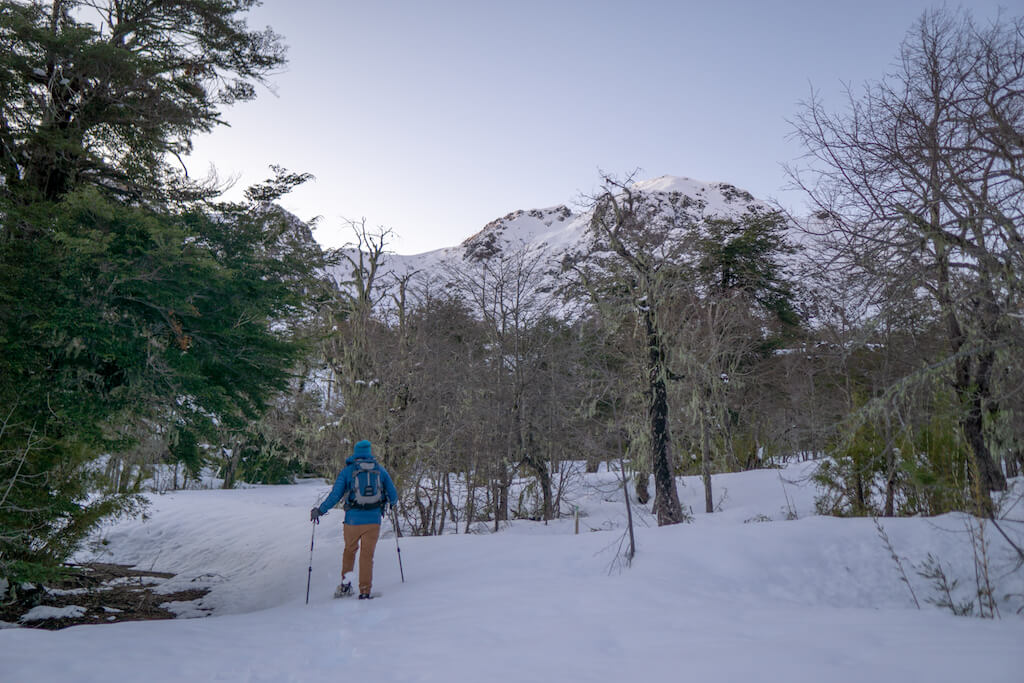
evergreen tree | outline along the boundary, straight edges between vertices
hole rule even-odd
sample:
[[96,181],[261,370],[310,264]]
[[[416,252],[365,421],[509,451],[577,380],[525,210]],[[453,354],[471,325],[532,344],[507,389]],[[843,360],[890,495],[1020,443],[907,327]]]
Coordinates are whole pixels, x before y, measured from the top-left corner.
[[4,192],[28,201],[39,199],[55,200],[83,184],[99,185],[107,193],[134,200],[159,198],[178,200],[203,193],[175,172],[172,161],[191,150],[192,137],[222,123],[220,106],[255,98],[257,85],[284,63],[284,48],[273,30],[250,31],[243,16],[258,0],[176,0],[171,2],[55,0],[51,2],[0,2],[0,171]]
[[195,0],[178,2],[0,2],[0,430],[0,575],[19,580],[67,557],[93,526],[108,515],[136,510],[141,500],[125,494],[97,495],[95,457],[123,453],[142,435],[164,435],[172,458],[195,458],[189,442],[244,429],[286,385],[304,344],[290,333],[319,284],[315,274],[323,258],[305,227],[269,203],[310,176],[275,169],[275,178],[251,189],[244,204],[196,202],[210,193],[174,173],[167,158],[188,151],[191,137],[221,122],[219,106],[255,96],[254,86],[283,61],[283,49],[272,31],[251,32],[241,17],[254,0]]

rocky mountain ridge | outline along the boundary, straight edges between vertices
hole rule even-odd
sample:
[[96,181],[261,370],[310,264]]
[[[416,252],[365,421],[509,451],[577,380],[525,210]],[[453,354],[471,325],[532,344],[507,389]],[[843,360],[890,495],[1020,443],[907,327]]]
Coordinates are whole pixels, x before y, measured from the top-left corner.
[[[553,272],[565,257],[584,251],[591,245],[589,227],[594,214],[590,207],[574,211],[566,203],[557,206],[514,211],[492,221],[459,245],[413,255],[388,254],[382,266],[383,276],[388,278],[407,276],[413,280],[442,277],[444,272],[455,268],[517,254]],[[631,192],[653,195],[672,205],[677,213],[681,210],[695,226],[711,219],[736,219],[752,213],[773,211],[770,205],[753,197],[750,193],[725,182],[707,183],[684,177],[664,176],[632,183],[628,186]],[[330,273],[338,283],[351,279],[350,267],[340,266]]]

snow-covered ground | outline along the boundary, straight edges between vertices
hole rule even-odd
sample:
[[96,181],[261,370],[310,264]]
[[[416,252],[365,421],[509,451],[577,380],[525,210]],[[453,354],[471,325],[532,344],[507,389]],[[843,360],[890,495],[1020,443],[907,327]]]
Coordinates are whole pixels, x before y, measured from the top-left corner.
[[100,559],[179,574],[160,590],[209,586],[203,605],[179,605],[186,614],[212,607],[214,617],[75,627],[56,632],[16,628],[0,630],[0,681],[276,681],[591,681],[827,681],[1024,681],[1024,617],[1015,613],[1024,598],[1024,571],[1008,574],[1009,554],[994,533],[990,549],[1002,620],[956,617],[925,602],[934,592],[911,568],[930,552],[966,582],[959,597],[967,599],[973,584],[973,560],[963,517],[884,520],[884,529],[904,564],[922,608],[918,611],[871,519],[821,518],[813,514],[813,489],[802,481],[809,465],[794,465],[782,471],[767,470],[715,477],[715,496],[720,512],[705,515],[700,481],[686,478],[679,493],[696,514],[694,523],[658,529],[646,514],[639,515],[637,557],[629,569],[617,561],[625,512],[612,473],[587,476],[574,495],[581,509],[580,534],[574,536],[572,518],[551,523],[515,522],[499,533],[400,539],[406,582],[400,580],[394,536],[388,531],[378,546],[374,587],[384,595],[373,602],[331,599],[340,566],[342,512],[334,511],[317,527],[310,604],[304,605],[311,529],[307,513],[329,488],[322,482],[221,491],[188,491],[155,496],[149,519],[123,522],[105,531],[107,545]]

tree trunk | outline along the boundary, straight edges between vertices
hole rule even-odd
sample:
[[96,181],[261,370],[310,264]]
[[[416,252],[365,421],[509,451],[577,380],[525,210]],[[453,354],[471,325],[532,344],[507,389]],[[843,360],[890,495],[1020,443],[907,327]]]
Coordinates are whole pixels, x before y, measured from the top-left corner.
[[494,514],[493,515],[493,524],[494,522],[493,530],[496,534],[499,530],[499,526],[500,516],[498,502],[499,493],[498,492],[499,484],[495,481],[490,488],[490,497],[492,498]]
[[507,521],[509,517],[508,512],[509,503],[508,499],[510,484],[506,481],[501,481],[498,483],[496,504],[496,520]]
[[972,377],[972,365],[970,357],[962,359],[957,362],[956,392],[961,401],[961,426],[972,452],[972,466],[969,471],[971,475],[974,492],[978,503],[983,512],[991,511],[991,491],[1003,491],[1007,489],[1007,481],[1001,470],[993,459],[985,438],[983,417],[985,406],[991,399],[990,377],[995,355],[993,351],[986,351],[977,360],[977,365]]
[[628,493],[628,489],[625,465],[621,457],[621,448],[620,450],[620,470],[622,478],[622,484],[627,514],[627,525],[629,537],[629,548],[627,552],[627,564],[630,564],[636,553],[636,546],[632,513],[631,504]]
[[862,515],[866,513],[868,509],[865,493],[864,480],[859,465],[856,470],[854,481],[855,491],[855,500],[857,508],[854,513],[858,515]]
[[448,514],[455,532],[457,535],[460,517],[459,516],[459,511],[453,499],[450,477],[451,473],[446,471],[445,478],[445,497],[448,508]]
[[443,535],[445,525],[446,521],[447,511],[446,499],[447,475],[443,475],[445,478],[439,478],[438,484],[439,486],[439,490],[437,500],[437,506],[439,510],[440,518],[437,531],[437,535]]
[[1011,452],[1006,454],[1003,460],[1005,465],[1007,478],[1013,478],[1018,476],[1020,470],[1019,469],[1018,462],[1021,458],[1019,454],[1015,454]]
[[542,497],[542,513],[544,521],[549,521],[551,518],[552,502],[551,483],[551,478],[547,463],[543,458],[537,457],[531,449],[525,461],[526,465],[533,471],[537,478],[538,485],[540,486]]
[[536,464],[535,471],[538,476],[538,482],[541,488],[542,496],[542,515],[545,522],[551,520],[552,516],[552,504],[551,481],[550,473],[547,466],[547,463],[542,460]]
[[466,485],[467,491],[464,532],[467,535],[470,531],[475,513],[476,483],[474,480],[471,472],[467,470],[466,475]]
[[439,503],[442,494],[440,490],[440,482],[436,479],[432,482],[433,496],[428,496],[428,507],[429,523],[428,527],[429,531],[429,535],[437,535],[437,518]]
[[[887,444],[885,451],[886,465],[886,493],[883,514],[884,517],[893,517],[895,514],[895,500],[896,484],[898,477],[898,465],[896,449]],[[887,415],[885,422],[885,436],[888,443],[891,444],[892,436],[892,430],[890,422]]]
[[231,453],[225,465],[224,476],[223,489],[231,489],[234,487],[237,468],[240,458],[240,443],[234,442],[231,449]]
[[[992,458],[984,436],[983,412],[991,400],[991,372],[995,359],[995,352],[989,349],[977,356],[976,361],[969,355],[958,359],[955,366],[954,389],[961,405],[960,416],[961,427],[971,448],[972,464],[969,470],[977,503],[983,512],[991,512],[991,491],[1002,491],[1007,489],[1006,479]],[[951,278],[948,271],[948,261],[943,250],[940,262],[940,281],[941,287],[939,301],[945,312],[950,343],[954,354],[960,353],[968,343],[967,336],[956,314],[949,291]],[[938,219],[933,214],[932,223],[938,225]],[[986,298],[992,300],[990,290]]]
[[649,485],[650,473],[644,468],[640,468],[635,478],[635,491],[637,498],[639,504],[646,504],[650,501]]
[[649,419],[651,442],[651,460],[655,483],[654,512],[657,516],[659,526],[679,523],[684,520],[676,486],[669,448],[668,408],[666,380],[665,351],[654,318],[653,310],[649,307],[643,314],[647,336],[649,384]]
[[[421,498],[421,491],[422,487],[418,485],[415,490],[413,501],[417,508],[419,521],[418,530],[415,530],[414,535],[423,536],[430,535],[431,530],[430,525],[431,521],[430,516],[430,508],[428,504],[424,504]],[[428,503],[430,500],[428,496]]]
[[895,454],[890,447],[887,451],[887,469],[886,492],[883,514],[884,517],[894,517],[894,511],[895,487],[897,476],[897,469],[895,465]]
[[706,513],[713,513],[714,509],[713,498],[711,474],[711,456],[707,421],[702,412],[701,419],[701,439],[702,461],[702,475],[705,497],[705,503]]

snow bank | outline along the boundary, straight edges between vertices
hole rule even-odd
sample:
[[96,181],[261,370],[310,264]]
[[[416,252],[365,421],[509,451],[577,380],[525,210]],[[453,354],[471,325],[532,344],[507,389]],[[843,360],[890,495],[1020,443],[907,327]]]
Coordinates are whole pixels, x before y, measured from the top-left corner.
[[[871,520],[816,517],[805,464],[779,471],[770,470],[715,477],[716,514],[705,515],[699,479],[681,481],[680,498],[694,511],[695,523],[657,529],[648,512],[638,509],[638,554],[631,569],[621,564],[624,511],[613,473],[590,474],[573,497],[581,512],[581,534],[573,535],[573,520],[510,523],[501,533],[400,539],[406,582],[400,581],[394,537],[387,529],[378,547],[374,587],[384,596],[371,602],[331,599],[341,560],[341,512],[330,513],[317,528],[309,606],[304,604],[311,531],[307,512],[329,489],[325,482],[229,491],[191,491],[155,496],[150,520],[123,522],[105,531],[108,553],[101,558],[179,574],[173,583],[210,586],[205,602],[218,617],[76,627],[57,632],[22,629],[0,629],[0,681],[83,681],[133,680],[316,681],[368,676],[377,681],[551,681],[668,680],[853,682],[903,680],[1020,682],[1024,623],[1007,602],[1003,621],[957,618],[923,602],[917,610]],[[908,566],[932,552],[958,572],[973,566],[961,516],[883,521],[887,535]],[[1003,592],[1024,594],[1019,573],[1001,577]],[[1004,548],[993,538],[993,562],[1005,560]],[[927,583],[910,573],[920,599]]]
[[84,615],[87,610],[81,606],[71,605],[63,607],[39,606],[33,608],[20,617],[20,621],[24,623],[36,622],[54,619],[69,618],[75,618]]

